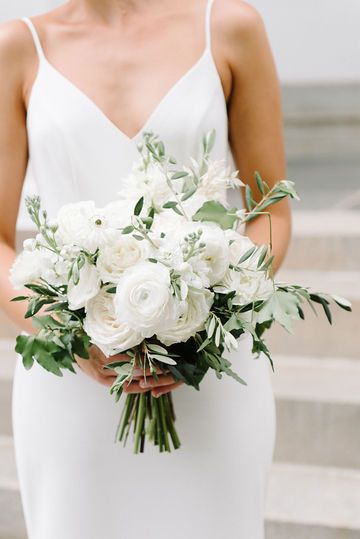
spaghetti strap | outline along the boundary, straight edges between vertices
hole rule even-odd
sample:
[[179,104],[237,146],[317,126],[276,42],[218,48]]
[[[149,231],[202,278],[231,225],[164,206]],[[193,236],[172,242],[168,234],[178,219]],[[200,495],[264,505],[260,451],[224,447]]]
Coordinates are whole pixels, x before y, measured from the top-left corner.
[[205,28],[206,44],[206,48],[210,50],[211,48],[211,9],[213,2],[213,0],[207,0],[206,10],[205,19]]
[[40,60],[44,58],[45,57],[37,31],[33,23],[30,18],[26,17],[22,17],[22,19],[28,27],[31,33],[37,53]]

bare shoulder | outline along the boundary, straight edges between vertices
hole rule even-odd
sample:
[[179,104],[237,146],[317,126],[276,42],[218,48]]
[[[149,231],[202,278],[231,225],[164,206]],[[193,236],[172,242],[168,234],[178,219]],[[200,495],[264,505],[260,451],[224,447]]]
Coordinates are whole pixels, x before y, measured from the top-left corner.
[[0,25],[0,78],[2,82],[2,97],[7,96],[10,100],[18,99],[19,105],[23,98],[23,94],[29,66],[34,56],[34,48],[31,35],[24,22],[20,20],[12,20]]
[[219,3],[217,11],[219,21],[227,31],[232,35],[244,36],[245,37],[252,34],[252,32],[261,30],[264,26],[262,17],[258,10],[248,3],[242,0],[221,0],[221,3],[217,0]]
[[261,47],[266,40],[266,31],[262,17],[258,10],[243,0],[218,0],[217,13],[217,24],[223,36],[224,46],[228,49],[230,56],[233,54],[237,55],[241,52],[249,51],[248,47]]
[[8,63],[14,67],[15,65],[19,66],[26,57],[29,56],[29,48],[31,52],[32,39],[29,31],[24,22],[20,20],[11,20],[0,25],[0,60],[1,64],[6,64]]

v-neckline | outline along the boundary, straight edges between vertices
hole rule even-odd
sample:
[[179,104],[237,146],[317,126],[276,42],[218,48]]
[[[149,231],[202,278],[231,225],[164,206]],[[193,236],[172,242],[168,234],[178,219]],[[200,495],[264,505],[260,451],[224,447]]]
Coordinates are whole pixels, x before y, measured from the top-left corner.
[[[38,75],[42,67],[42,63],[48,68],[57,76],[61,78],[65,83],[80,95],[106,123],[120,135],[124,137],[127,141],[132,142],[136,140],[149,126],[159,112],[163,105],[175,91],[205,60],[208,56],[211,57],[210,47],[206,46],[201,55],[189,69],[172,84],[154,108],[140,129],[132,136],[127,135],[103,110],[90,96],[47,60],[44,54],[40,61]],[[32,91],[28,103],[28,110],[30,106]]]

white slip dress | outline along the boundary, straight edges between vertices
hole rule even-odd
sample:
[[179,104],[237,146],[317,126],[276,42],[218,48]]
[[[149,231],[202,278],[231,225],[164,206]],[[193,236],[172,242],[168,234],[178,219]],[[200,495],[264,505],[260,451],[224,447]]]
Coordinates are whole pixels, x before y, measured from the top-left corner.
[[[17,467],[28,539],[207,539],[264,539],[264,505],[268,473],[273,456],[276,420],[269,362],[263,354],[257,360],[251,352],[252,342],[250,337],[240,341],[238,350],[228,356],[234,368],[248,385],[244,386],[225,376],[219,381],[212,371],[203,380],[200,392],[184,384],[173,392],[177,429],[183,445],[177,451],[160,454],[157,448],[147,445],[144,454],[134,455],[130,437],[125,448],[113,440],[124,398],[116,405],[107,388],[94,381],[77,368],[77,375],[68,372],[60,379],[36,365],[27,372],[18,356],[13,391],[13,424]],[[180,163],[197,156],[202,135],[214,127],[217,134],[213,157],[234,163],[228,141],[228,117],[221,81],[211,51],[210,17],[212,0],[207,0],[205,20],[206,45],[202,56],[168,91],[139,132],[130,139],[81,91],[47,61],[34,25],[30,19],[23,19],[31,31],[39,59],[39,68],[31,93],[27,117],[29,148],[29,171],[36,182],[43,205],[53,217],[64,203],[93,199],[100,207],[114,198],[120,186],[121,178],[129,173],[133,162],[139,156],[136,146],[145,130],[153,130],[165,143],[166,148]]]

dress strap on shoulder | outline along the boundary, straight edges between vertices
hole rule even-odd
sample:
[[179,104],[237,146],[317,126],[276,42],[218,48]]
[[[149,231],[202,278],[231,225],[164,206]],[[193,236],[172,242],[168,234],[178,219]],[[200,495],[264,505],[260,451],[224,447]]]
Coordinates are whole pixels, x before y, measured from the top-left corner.
[[43,59],[44,58],[44,54],[39,37],[39,36],[35,27],[33,23],[30,18],[26,17],[22,17],[22,19],[28,27],[31,33],[37,53],[39,57],[39,59]]
[[213,2],[213,0],[207,0],[205,18],[205,28],[206,44],[206,48],[210,50],[211,44],[211,9]]

